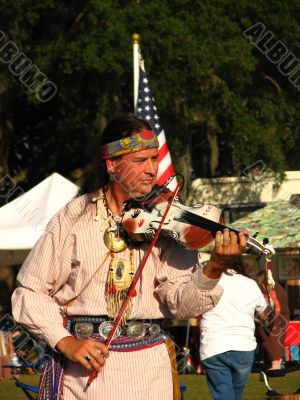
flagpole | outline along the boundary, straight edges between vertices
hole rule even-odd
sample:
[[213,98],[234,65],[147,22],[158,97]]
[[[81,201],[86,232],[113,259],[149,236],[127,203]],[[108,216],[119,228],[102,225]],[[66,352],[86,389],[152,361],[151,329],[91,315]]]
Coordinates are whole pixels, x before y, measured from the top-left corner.
[[137,112],[138,100],[138,96],[139,76],[139,47],[140,35],[136,33],[135,33],[131,35],[131,38],[133,46],[133,74],[134,94],[134,114],[138,113]]

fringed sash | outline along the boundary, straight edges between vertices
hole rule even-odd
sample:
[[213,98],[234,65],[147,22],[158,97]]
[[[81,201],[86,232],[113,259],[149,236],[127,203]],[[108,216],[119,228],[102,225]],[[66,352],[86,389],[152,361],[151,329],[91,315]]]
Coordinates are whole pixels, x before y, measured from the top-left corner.
[[46,362],[43,362],[42,373],[39,385],[39,389],[38,393],[37,400],[63,400],[63,383],[65,363],[66,359],[61,353],[54,351],[49,345],[46,349],[44,357]]

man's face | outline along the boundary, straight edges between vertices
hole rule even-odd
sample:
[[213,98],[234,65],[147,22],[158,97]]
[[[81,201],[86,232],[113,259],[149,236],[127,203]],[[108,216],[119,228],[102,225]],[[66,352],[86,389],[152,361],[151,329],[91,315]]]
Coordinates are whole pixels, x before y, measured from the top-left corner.
[[158,149],[155,148],[124,155],[115,159],[108,160],[108,171],[114,175],[114,182],[120,186],[123,192],[128,193],[128,198],[133,197],[140,197],[150,192],[155,184],[158,170]]

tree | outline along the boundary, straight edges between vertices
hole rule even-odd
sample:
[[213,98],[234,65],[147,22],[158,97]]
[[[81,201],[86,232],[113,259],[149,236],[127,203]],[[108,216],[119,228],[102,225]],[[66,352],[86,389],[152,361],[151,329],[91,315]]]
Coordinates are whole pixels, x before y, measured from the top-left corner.
[[261,20],[274,34],[274,40],[280,39],[297,55],[300,32],[297,20],[299,1],[285,3],[272,0],[266,3],[256,0],[250,3],[244,0],[234,4],[226,0],[215,2],[193,0],[154,0],[150,2],[139,0],[90,0],[67,3],[56,0],[41,0],[37,2],[20,1],[2,3],[0,20],[3,33],[0,54],[3,58],[3,48],[10,39],[15,45],[19,54],[23,53],[57,88],[56,94],[48,101],[40,101],[36,91],[30,91],[18,76],[11,74],[10,63],[2,63],[0,69],[1,116],[0,137],[0,160],[3,175],[8,172],[25,190],[55,170],[74,180],[87,168],[93,149],[97,154],[100,132],[107,121],[121,112],[132,112],[132,54],[130,37],[133,32],[139,32],[142,38],[141,46],[152,88],[160,113],[176,168],[180,172],[185,165],[187,180],[197,176],[242,175],[244,169],[259,160],[275,172],[281,172],[288,168],[299,168],[297,153],[299,148],[298,91],[260,51],[244,36],[243,31]]

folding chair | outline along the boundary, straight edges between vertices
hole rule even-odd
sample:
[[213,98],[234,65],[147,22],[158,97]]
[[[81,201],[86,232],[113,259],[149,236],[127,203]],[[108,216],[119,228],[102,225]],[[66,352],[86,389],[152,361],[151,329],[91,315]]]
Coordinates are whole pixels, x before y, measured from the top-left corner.
[[180,390],[181,396],[181,400],[184,400],[184,394],[187,388],[186,385],[185,385],[181,383],[180,384]]
[[261,375],[268,390],[266,393],[266,400],[300,400],[300,388],[291,394],[282,394],[272,389],[269,383],[267,375],[264,371],[261,371]]
[[29,400],[33,400],[37,399],[31,394],[31,392],[37,394],[38,392],[38,387],[36,386],[28,385],[24,383],[22,383],[19,379],[14,376],[13,378],[14,378],[17,388],[18,387],[23,390],[24,394],[25,393]]

